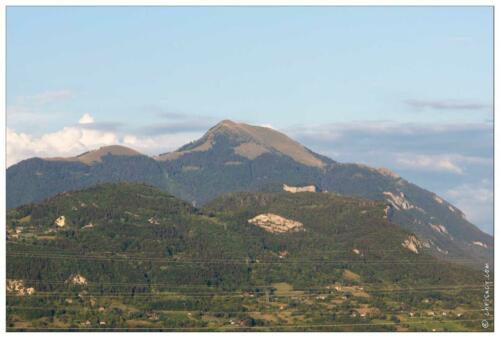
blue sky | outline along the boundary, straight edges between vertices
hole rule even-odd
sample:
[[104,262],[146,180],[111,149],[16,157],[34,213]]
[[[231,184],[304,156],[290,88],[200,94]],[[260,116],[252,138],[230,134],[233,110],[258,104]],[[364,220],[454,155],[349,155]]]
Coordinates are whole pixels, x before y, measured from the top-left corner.
[[70,155],[107,143],[122,143],[151,154],[169,151],[199,136],[211,125],[224,118],[271,126],[288,133],[312,149],[340,160],[387,166],[414,182],[440,194],[463,209],[482,229],[492,232],[493,21],[491,8],[485,7],[201,7],[144,7],[100,8],[10,7],[7,11],[7,103],[8,157],[11,164],[29,156]]

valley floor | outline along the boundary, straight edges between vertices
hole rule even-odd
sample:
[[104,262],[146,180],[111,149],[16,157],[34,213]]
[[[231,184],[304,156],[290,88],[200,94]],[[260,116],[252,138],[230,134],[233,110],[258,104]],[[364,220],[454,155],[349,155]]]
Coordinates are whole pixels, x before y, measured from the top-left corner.
[[[465,296],[470,299],[481,299],[484,290],[479,286],[452,285],[448,286],[427,286],[410,289],[353,283],[294,289],[289,283],[278,283],[239,290],[223,290],[211,287],[190,285],[150,285],[144,290],[120,291],[126,283],[92,285],[86,282],[79,285],[61,280],[47,283],[66,285],[65,290],[49,291],[31,291],[22,287],[7,293],[7,319],[8,331],[196,331],[493,331],[493,321],[487,329],[480,326],[485,313],[478,304],[453,304],[452,299],[459,299]],[[36,281],[31,281],[30,285],[36,285]]]

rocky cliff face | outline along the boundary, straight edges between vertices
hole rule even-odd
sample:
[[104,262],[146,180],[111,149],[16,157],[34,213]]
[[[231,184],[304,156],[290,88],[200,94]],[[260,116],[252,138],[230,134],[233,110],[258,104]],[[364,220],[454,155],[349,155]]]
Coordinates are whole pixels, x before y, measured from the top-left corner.
[[287,184],[283,184],[283,190],[291,193],[310,192],[318,192],[318,189],[313,185],[309,185],[297,187],[293,186],[288,186]]
[[303,224],[300,222],[296,221],[277,215],[271,213],[267,213],[258,215],[253,218],[248,220],[248,222],[257,226],[263,229],[268,232],[275,233],[296,232],[305,230]]

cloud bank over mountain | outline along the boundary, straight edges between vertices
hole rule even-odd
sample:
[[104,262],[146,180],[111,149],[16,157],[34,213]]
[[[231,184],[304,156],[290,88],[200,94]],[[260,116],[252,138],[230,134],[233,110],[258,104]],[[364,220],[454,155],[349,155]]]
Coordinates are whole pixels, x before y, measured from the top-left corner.
[[62,128],[61,130],[44,134],[40,136],[35,136],[25,133],[17,132],[13,129],[7,128],[7,166],[10,166],[22,160],[32,157],[59,157],[74,156],[79,154],[102,146],[115,144],[127,146],[149,155],[153,155],[164,152],[174,150],[182,145],[191,141],[200,135],[200,133],[185,131],[173,133],[155,134],[148,136],[141,132],[135,133],[119,130],[107,130],[100,124],[93,123],[93,117],[86,113],[80,120],[78,124]]

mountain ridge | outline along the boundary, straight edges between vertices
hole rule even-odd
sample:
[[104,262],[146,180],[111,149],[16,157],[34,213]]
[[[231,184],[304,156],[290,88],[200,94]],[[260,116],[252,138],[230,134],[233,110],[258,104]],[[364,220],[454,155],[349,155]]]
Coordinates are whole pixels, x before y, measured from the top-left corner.
[[283,184],[290,186],[302,186],[313,185],[321,191],[335,192],[343,195],[384,201],[389,207],[388,212],[390,219],[420,237],[428,250],[438,257],[443,258],[459,256],[474,260],[476,265],[483,261],[492,261],[493,238],[480,230],[468,221],[460,210],[437,195],[413,184],[387,169],[349,163],[340,163],[311,151],[285,135],[270,128],[246,125],[224,120],[213,127],[199,139],[181,147],[175,151],[155,158],[128,151],[124,155],[102,151],[96,154],[105,154],[88,165],[80,161],[57,161],[38,159],[25,160],[7,170],[7,204],[8,208],[31,202],[35,202],[59,192],[81,189],[98,183],[126,181],[151,184],[197,206],[206,204],[225,193],[238,192],[278,192],[283,190]]
[[97,149],[87,151],[76,156],[70,157],[61,157],[43,158],[44,160],[53,161],[66,161],[81,162],[85,164],[90,165],[96,162],[102,162],[102,157],[107,155],[120,156],[146,156],[131,148],[120,145],[107,145],[109,146],[104,146]]

